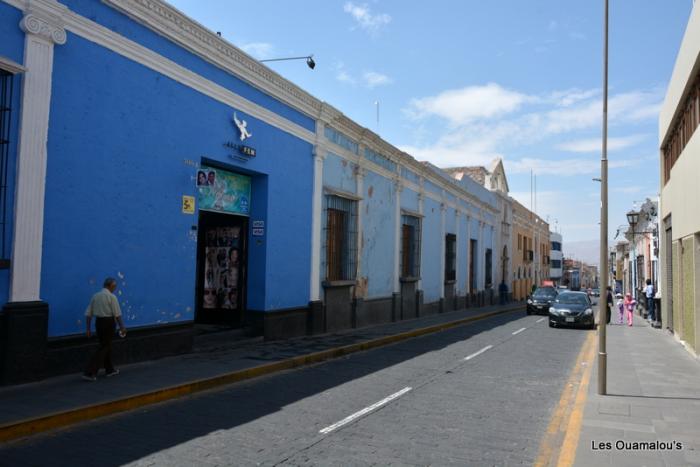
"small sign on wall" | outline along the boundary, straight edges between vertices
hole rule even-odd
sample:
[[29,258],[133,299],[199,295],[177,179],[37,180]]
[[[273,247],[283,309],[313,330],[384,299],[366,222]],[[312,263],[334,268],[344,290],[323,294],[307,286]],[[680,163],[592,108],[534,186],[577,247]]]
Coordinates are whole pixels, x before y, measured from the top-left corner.
[[265,226],[265,221],[263,220],[253,220],[252,223],[252,227],[255,228],[264,228]]
[[183,195],[182,198],[182,212],[185,214],[194,214],[195,210],[195,198],[192,196]]
[[252,231],[252,235],[255,236],[264,236],[264,228],[253,228]]

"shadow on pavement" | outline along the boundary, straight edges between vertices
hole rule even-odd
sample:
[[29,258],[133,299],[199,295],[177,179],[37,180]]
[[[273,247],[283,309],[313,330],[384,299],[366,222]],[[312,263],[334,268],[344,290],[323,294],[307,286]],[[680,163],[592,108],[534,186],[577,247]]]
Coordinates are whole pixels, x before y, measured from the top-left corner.
[[[352,381],[386,369],[430,352],[439,351],[446,347],[524,317],[524,312],[508,313],[436,333],[304,368],[283,372],[105,418],[10,443],[0,448],[0,465],[88,465],[117,466],[140,460],[145,457],[221,430],[228,430],[279,412],[289,405]],[[299,431],[307,432],[311,440],[317,437],[319,428],[311,425],[313,420],[296,420],[292,425]],[[241,434],[235,444],[262,442],[251,434]],[[259,430],[257,435],[264,436],[264,431]],[[237,447],[231,444],[230,448],[233,452]],[[456,363],[452,358],[450,368]],[[241,458],[241,463],[251,462]],[[429,371],[441,371],[439,367]]]

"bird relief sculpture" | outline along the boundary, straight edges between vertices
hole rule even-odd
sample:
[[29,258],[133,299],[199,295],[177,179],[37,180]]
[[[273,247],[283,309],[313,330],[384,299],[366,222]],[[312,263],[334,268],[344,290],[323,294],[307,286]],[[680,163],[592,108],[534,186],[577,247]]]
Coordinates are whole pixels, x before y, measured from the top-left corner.
[[247,129],[247,122],[244,120],[239,120],[237,117],[236,113],[234,111],[234,119],[233,117],[234,122],[238,129],[240,133],[240,140],[243,141],[248,138],[252,137],[252,135]]

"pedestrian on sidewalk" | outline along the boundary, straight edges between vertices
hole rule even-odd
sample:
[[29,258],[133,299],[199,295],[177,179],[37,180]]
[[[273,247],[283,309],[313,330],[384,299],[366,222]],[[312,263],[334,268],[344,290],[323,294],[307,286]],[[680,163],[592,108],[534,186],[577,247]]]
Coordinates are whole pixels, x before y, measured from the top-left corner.
[[646,304],[648,315],[647,319],[650,323],[654,323],[656,321],[655,319],[654,288],[652,284],[651,279],[646,279],[646,285],[644,289],[644,293],[646,298]]
[[612,291],[612,289],[609,285],[606,289],[606,324],[610,324],[611,316],[611,308],[613,307],[614,303]]
[[119,324],[121,338],[126,335],[126,329],[123,322],[117,297],[113,294],[117,287],[117,281],[109,276],[104,282],[102,290],[93,296],[85,312],[86,320],[86,337],[91,338],[91,328],[92,318],[95,317],[95,327],[99,342],[99,347],[90,360],[82,378],[88,381],[95,381],[101,365],[105,368],[106,376],[110,377],[118,374],[119,370],[114,368],[111,358],[111,350],[112,342],[115,332],[115,322]]
[[621,325],[623,324],[624,308],[624,302],[623,297],[621,293],[617,293],[616,296],[617,300],[616,305],[617,306],[619,315],[618,324]]
[[627,318],[628,326],[633,326],[633,318],[636,302],[632,297],[631,293],[627,292],[623,305],[625,310],[627,314]]

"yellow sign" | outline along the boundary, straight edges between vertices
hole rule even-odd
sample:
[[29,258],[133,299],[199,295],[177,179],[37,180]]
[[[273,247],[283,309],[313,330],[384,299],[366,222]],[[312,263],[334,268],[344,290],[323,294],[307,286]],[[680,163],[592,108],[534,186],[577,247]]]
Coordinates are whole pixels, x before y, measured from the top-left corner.
[[194,214],[195,210],[195,199],[193,196],[189,196],[183,195],[182,200],[182,212],[186,214]]

